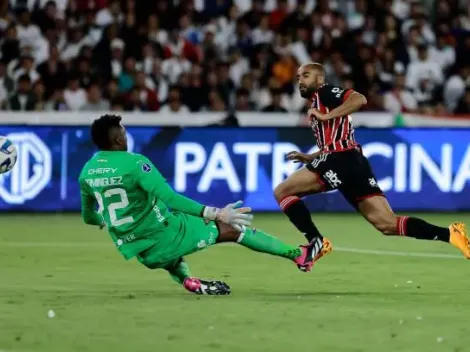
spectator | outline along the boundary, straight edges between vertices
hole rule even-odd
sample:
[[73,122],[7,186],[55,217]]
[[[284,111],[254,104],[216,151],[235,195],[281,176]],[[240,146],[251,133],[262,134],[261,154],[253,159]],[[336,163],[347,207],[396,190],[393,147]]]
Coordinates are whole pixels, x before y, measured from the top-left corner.
[[385,110],[391,112],[395,114],[401,112],[414,112],[417,110],[418,106],[417,102],[415,98],[412,93],[406,90],[405,81],[405,76],[402,74],[397,74],[394,79],[394,84],[392,90],[388,92],[384,95],[384,106]]
[[236,86],[240,86],[242,76],[248,72],[250,67],[249,61],[245,58],[244,58],[239,50],[235,48],[231,53],[230,58],[229,74],[230,78],[235,85]]
[[296,74],[297,70],[297,65],[292,56],[291,56],[286,53],[281,56],[280,60],[274,64],[272,70],[273,76],[280,82],[281,86],[283,86],[292,82]]
[[255,109],[255,105],[254,103],[250,101],[250,93],[247,89],[241,88],[237,90],[236,95],[235,110],[239,112],[250,111],[256,110]]
[[53,92],[51,99],[46,103],[45,109],[47,111],[65,111],[69,110],[69,109],[65,100],[64,94],[64,90],[62,89],[58,89]]
[[81,30],[77,28],[78,29],[72,29],[70,33],[70,40],[68,40],[66,45],[63,49],[61,53],[61,59],[66,62],[75,59],[79,55],[80,51],[85,44],[85,39]]
[[187,88],[186,93],[182,94],[183,99],[182,100],[183,104],[187,105],[190,110],[195,112],[201,110],[206,103],[207,97],[207,93],[203,85],[203,81],[201,75],[200,68],[192,66],[197,69],[191,71],[189,75],[189,84]]
[[20,59],[20,66],[14,71],[13,75],[13,79],[16,80],[21,76],[24,75],[28,75],[32,83],[36,82],[40,77],[39,73],[35,70],[34,65],[34,58],[29,54],[23,54]]
[[242,18],[242,20],[246,23],[247,23],[250,28],[254,28],[258,26],[260,23],[265,14],[264,7],[264,0],[252,0],[252,8],[247,13],[246,12]]
[[278,89],[273,89],[271,92],[272,101],[270,105],[267,106],[262,109],[262,112],[287,112],[287,110],[283,107],[281,103],[282,99],[282,91]]
[[77,111],[81,109],[87,102],[87,98],[86,93],[84,89],[80,87],[79,76],[73,75],[69,77],[67,87],[64,91],[64,99],[67,105],[69,110]]
[[437,63],[441,67],[444,72],[448,70],[455,63],[456,57],[455,50],[452,45],[449,45],[447,35],[441,33],[437,38],[437,42],[436,47],[431,49],[430,57],[432,61]]
[[135,87],[134,89],[138,91],[140,99],[144,104],[149,111],[157,111],[159,108],[159,103],[157,95],[155,91],[147,86],[145,73],[141,71],[136,72],[135,79]]
[[33,92],[34,96],[35,104],[34,110],[39,111],[44,111],[46,107],[46,103],[47,103],[45,95],[46,91],[45,87],[43,83],[44,82],[38,81],[34,83],[33,88]]
[[129,91],[134,85],[134,78],[136,70],[136,62],[134,58],[132,57],[128,57],[125,61],[123,71],[122,71],[118,81],[119,81],[119,90],[124,93]]
[[156,50],[155,46],[152,43],[148,42],[143,45],[142,50],[142,57],[141,64],[142,70],[146,75],[150,75],[152,72],[153,67],[153,63],[157,60]]
[[181,93],[179,88],[177,87],[172,87],[169,91],[168,99],[165,105],[164,104],[160,110],[160,113],[170,114],[173,113],[188,113],[191,111],[186,106],[182,104],[181,97]]
[[1,108],[5,107],[8,97],[10,93],[13,89],[14,83],[6,74],[6,68],[5,64],[1,61],[0,62],[0,108]]
[[77,74],[80,78],[80,86],[85,89],[89,87],[89,86],[93,80],[97,79],[97,77],[94,77],[93,72],[92,74],[91,64],[89,60],[85,57],[81,56],[76,59],[74,63],[74,67],[77,67]]
[[230,78],[229,71],[229,65],[225,62],[221,62],[218,66],[217,73],[217,77],[218,85],[217,90],[225,105],[228,107],[233,97],[232,96],[235,90],[235,86],[233,82]]
[[161,71],[166,80],[171,84],[175,84],[177,81],[181,73],[190,71],[191,65],[190,61],[186,59],[182,54],[177,56],[173,56],[163,61]]
[[396,59],[396,56],[394,51],[391,47],[386,48],[380,61],[378,64],[379,70],[379,77],[381,84],[381,86],[387,88],[391,88],[394,79],[394,75],[397,74],[401,75],[405,72],[405,68],[404,64],[400,61]]
[[32,111],[36,108],[36,103],[35,96],[31,88],[31,80],[29,76],[25,74],[19,77],[17,83],[17,93],[12,96],[8,101],[8,110],[17,111]]
[[119,78],[121,75],[123,70],[123,66],[122,66],[124,58],[124,53],[125,45],[124,41],[118,38],[116,38],[112,40],[110,45],[111,49],[111,69],[112,77],[115,78]]
[[31,23],[31,13],[26,9],[18,11],[18,18],[17,33],[18,39],[20,43],[20,47],[29,46],[34,48],[36,44],[39,40],[41,36],[41,31],[40,33],[39,27]]
[[116,0],[112,0],[108,7],[105,7],[98,11],[96,18],[96,23],[98,26],[105,27],[112,23],[121,22],[123,21],[123,15],[120,6],[120,2]]
[[[329,84],[354,87],[368,96],[368,109],[390,108],[393,94],[397,89],[394,75],[406,75],[406,82],[422,111],[442,112],[455,110],[465,92],[467,77],[464,69],[470,56],[469,8],[465,2],[438,0],[432,3],[407,0],[370,1],[364,0],[294,0],[166,1],[148,2],[132,0],[36,0],[10,0],[10,9],[0,17],[1,59],[6,64],[6,72],[0,79],[6,82],[13,82],[26,73],[32,82],[43,82],[46,91],[44,99],[50,99],[49,103],[36,105],[52,110],[63,109],[71,94],[67,77],[76,76],[80,86],[85,87],[96,81],[104,97],[115,103],[115,109],[134,111],[155,111],[169,96],[169,84],[180,84],[180,102],[192,111],[230,109],[235,108],[260,110],[272,103],[271,90],[281,89],[281,107],[291,111],[303,110],[304,102],[299,95],[294,79],[298,65],[312,60],[324,63]],[[85,91],[73,92],[73,101],[86,101]],[[40,92],[43,84],[34,84],[35,91]],[[179,110],[178,100],[172,105]],[[15,94],[7,87],[7,95]],[[81,109],[72,103],[72,110]],[[400,88],[401,96],[406,91]]]
[[46,98],[49,98],[57,89],[61,89],[65,88],[66,83],[67,69],[64,63],[60,59],[60,55],[57,46],[51,44],[47,61],[38,66],[37,71],[41,78],[44,83],[46,91]]
[[271,12],[269,20],[270,20],[270,26],[274,31],[278,30],[283,21],[285,20],[288,14],[288,1],[286,0],[277,0],[277,8],[273,11]]
[[298,28],[309,28],[309,19],[306,10],[306,4],[307,0],[298,0],[296,7],[292,13],[287,16],[281,25],[281,30],[286,31],[291,31],[290,34],[293,35],[294,33],[293,29]]
[[429,81],[429,84],[432,88],[443,83],[443,75],[442,68],[434,61],[430,60],[428,52],[428,46],[424,44],[420,44],[418,48],[418,60],[409,64],[406,80],[408,87],[412,89],[418,89],[421,83],[425,80]]
[[173,29],[170,33],[167,44],[164,48],[164,56],[166,59],[170,59],[173,57],[180,57],[186,61],[193,62],[199,62],[200,54],[195,46],[181,35],[178,29]]
[[97,112],[102,111],[108,111],[110,107],[109,101],[102,99],[100,87],[96,84],[91,84],[88,89],[87,96],[87,102],[79,109],[82,111],[93,111]]
[[463,96],[460,100],[455,111],[456,114],[470,114],[470,86],[468,89],[467,87]]
[[109,101],[113,101],[115,99],[120,97],[118,82],[116,79],[110,79],[112,80],[108,81],[104,95],[105,99]]
[[208,24],[204,29],[203,38],[201,44],[202,53],[202,57],[206,58],[213,57],[220,57],[220,52],[215,40],[216,36],[217,29],[215,25],[213,24]]
[[444,86],[444,90],[443,94],[445,103],[447,108],[451,112],[455,110],[460,100],[463,96],[465,92],[466,87],[470,87],[470,65],[466,65],[459,68],[459,73],[451,76]]
[[116,98],[111,101],[111,108],[110,106],[111,111],[124,111],[124,106],[125,104],[122,99],[118,98]]
[[126,111],[133,112],[144,111],[148,111],[148,108],[146,104],[141,100],[140,93],[139,89],[137,87],[133,87],[126,95],[126,99],[123,105],[123,110]]
[[165,30],[160,28],[160,24],[159,19],[156,15],[150,15],[148,19],[148,39],[153,42],[157,43],[163,46],[163,45],[167,44],[168,40],[168,34]]
[[153,86],[157,93],[157,95],[159,99],[159,101],[164,101],[167,99],[168,93],[168,82],[162,74],[161,69],[161,62],[157,60],[154,60],[153,65],[152,71],[150,76],[150,80],[153,82]]
[[274,38],[274,32],[270,29],[269,24],[269,17],[266,15],[261,18],[261,19],[259,27],[255,28],[252,33],[252,41],[254,45],[263,44],[268,44],[272,42]]
[[47,32],[47,30],[51,29],[55,29],[57,24],[57,6],[56,1],[48,1],[46,2],[43,9],[38,12],[37,17],[35,21],[38,26],[43,33]]
[[14,59],[20,56],[20,44],[18,39],[17,30],[17,26],[11,25],[6,29],[5,36],[1,45],[2,60],[7,64]]
[[227,106],[226,105],[222,97],[219,92],[215,90],[211,90],[209,93],[209,97],[208,98],[209,102],[208,107],[208,111],[213,112],[221,112],[226,111]]

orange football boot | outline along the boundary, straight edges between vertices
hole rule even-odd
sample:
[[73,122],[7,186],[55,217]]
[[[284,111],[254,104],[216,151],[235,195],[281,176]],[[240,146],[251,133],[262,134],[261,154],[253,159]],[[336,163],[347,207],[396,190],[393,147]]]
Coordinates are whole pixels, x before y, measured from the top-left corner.
[[323,245],[322,249],[314,258],[314,263],[318,261],[320,259],[325,255],[329,254],[332,250],[333,248],[332,244],[330,240],[324,237],[323,240]]
[[467,233],[466,225],[460,222],[456,222],[449,225],[450,237],[450,243],[461,251],[464,256],[468,259],[470,259],[470,242]]

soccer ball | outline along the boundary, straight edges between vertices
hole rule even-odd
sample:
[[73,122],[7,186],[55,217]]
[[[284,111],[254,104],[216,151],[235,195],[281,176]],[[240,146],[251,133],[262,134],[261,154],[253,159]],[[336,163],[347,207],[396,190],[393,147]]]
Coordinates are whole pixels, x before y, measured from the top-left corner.
[[0,174],[6,173],[12,169],[16,163],[17,159],[17,149],[7,137],[0,136]]

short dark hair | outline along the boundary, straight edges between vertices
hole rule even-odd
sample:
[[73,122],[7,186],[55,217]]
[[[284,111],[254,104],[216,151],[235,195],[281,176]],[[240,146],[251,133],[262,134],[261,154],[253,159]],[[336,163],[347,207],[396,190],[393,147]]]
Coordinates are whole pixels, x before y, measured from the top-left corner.
[[97,119],[95,119],[91,126],[91,136],[94,143],[100,150],[108,150],[111,148],[110,133],[111,128],[119,128],[122,117],[118,115],[106,114]]

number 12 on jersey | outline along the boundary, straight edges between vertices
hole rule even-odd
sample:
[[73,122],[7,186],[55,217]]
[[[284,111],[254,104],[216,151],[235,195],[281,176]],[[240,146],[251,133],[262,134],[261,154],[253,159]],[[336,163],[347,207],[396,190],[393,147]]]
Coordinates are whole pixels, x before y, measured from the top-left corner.
[[[111,224],[114,228],[134,221],[133,217],[129,216],[118,219],[116,211],[122,209],[126,208],[129,204],[127,193],[124,188],[112,188],[104,192],[104,198],[110,198],[114,196],[119,197],[119,200],[112,202],[108,205],[108,211]],[[101,214],[105,211],[104,206],[103,198],[100,193],[94,191],[94,194],[99,206],[98,213]]]

